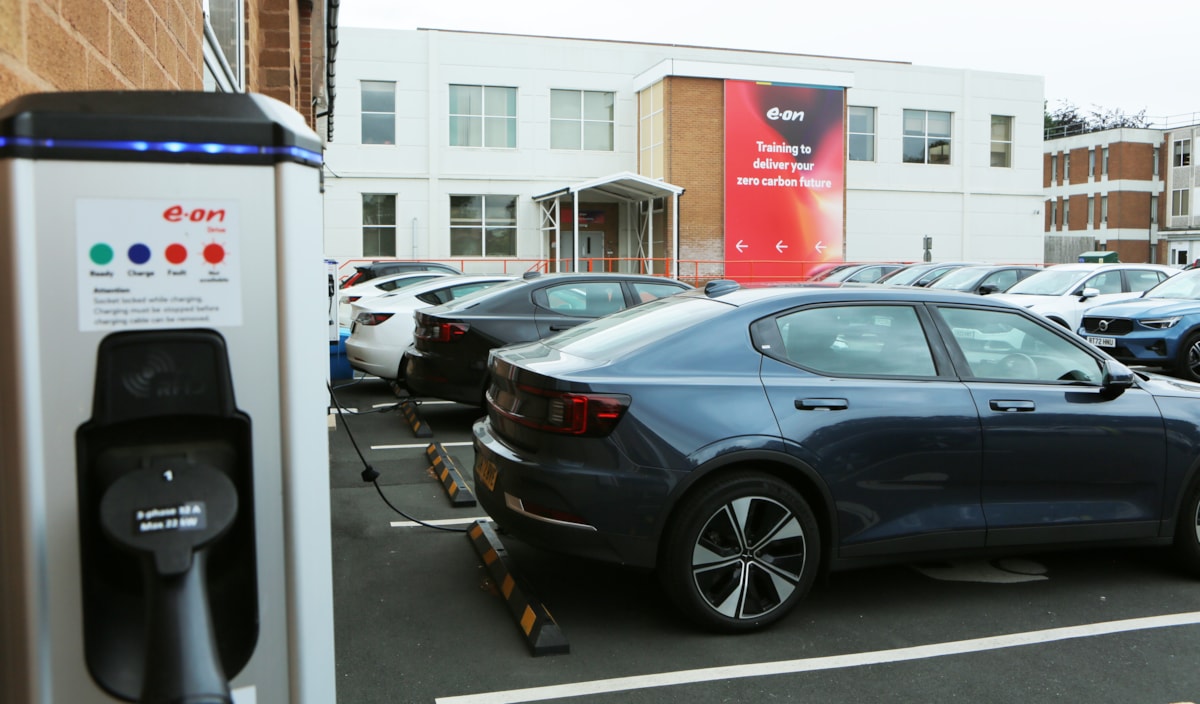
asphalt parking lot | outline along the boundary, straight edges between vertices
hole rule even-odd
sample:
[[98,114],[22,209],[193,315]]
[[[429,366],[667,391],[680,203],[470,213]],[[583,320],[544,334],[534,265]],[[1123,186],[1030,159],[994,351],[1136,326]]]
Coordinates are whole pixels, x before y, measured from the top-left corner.
[[[481,409],[422,399],[416,416],[433,437],[418,438],[390,386],[377,379],[338,382],[336,399],[351,412],[330,431],[337,696],[342,704],[467,703],[549,701],[593,704],[659,702],[1056,702],[1171,703],[1200,701],[1200,584],[1174,571],[1163,551],[1114,549],[1024,555],[1002,559],[900,566],[834,574],[818,584],[799,609],[774,627],[751,635],[725,636],[700,632],[681,619],[663,597],[652,574],[556,556],[499,535],[515,576],[548,611],[569,647],[569,653],[536,655],[465,530],[486,517],[478,507],[455,507],[426,450],[438,442],[470,486],[473,457],[469,427]],[[346,427],[366,460],[379,472],[379,490],[362,479],[363,466]],[[443,531],[411,523],[384,502],[421,521],[446,523]]]

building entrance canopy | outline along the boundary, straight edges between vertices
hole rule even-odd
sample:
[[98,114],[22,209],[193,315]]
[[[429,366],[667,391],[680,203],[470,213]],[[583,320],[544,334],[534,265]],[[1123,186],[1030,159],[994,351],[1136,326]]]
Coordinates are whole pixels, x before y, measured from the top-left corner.
[[[626,204],[644,204],[637,210],[644,215],[647,249],[643,254],[648,258],[653,258],[653,202],[658,199],[670,200],[671,208],[672,276],[678,277],[679,238],[678,198],[684,192],[684,188],[629,172],[623,172],[566,187],[533,197],[541,207],[541,230],[549,234],[555,244],[556,254],[562,251],[562,238],[565,233],[570,238],[572,258],[571,270],[577,271],[579,263],[579,218],[581,198],[591,202],[614,202]],[[568,203],[573,216],[568,232],[562,232],[561,209],[564,200]],[[639,223],[638,234],[640,240],[642,223]]]

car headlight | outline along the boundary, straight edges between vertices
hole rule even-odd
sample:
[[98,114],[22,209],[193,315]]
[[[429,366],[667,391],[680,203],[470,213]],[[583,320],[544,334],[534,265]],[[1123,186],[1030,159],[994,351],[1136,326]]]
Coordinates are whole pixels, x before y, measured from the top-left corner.
[[1139,323],[1146,327],[1154,329],[1165,329],[1170,328],[1178,323],[1182,316],[1173,316],[1169,317],[1157,318],[1140,320]]

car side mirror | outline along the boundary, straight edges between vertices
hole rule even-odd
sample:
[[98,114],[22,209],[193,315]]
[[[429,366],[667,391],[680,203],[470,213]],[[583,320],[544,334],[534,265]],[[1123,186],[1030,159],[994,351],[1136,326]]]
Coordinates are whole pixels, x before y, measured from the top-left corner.
[[999,292],[1000,290],[999,286],[992,284],[984,284],[979,287],[978,293],[982,295],[987,295]]
[[1092,287],[1085,287],[1080,293],[1080,297],[1081,301],[1096,297],[1096,296],[1100,295],[1099,289]]
[[1119,395],[1136,384],[1136,377],[1133,371],[1121,363],[1111,359],[1104,361],[1102,383],[1103,388],[1114,396]]

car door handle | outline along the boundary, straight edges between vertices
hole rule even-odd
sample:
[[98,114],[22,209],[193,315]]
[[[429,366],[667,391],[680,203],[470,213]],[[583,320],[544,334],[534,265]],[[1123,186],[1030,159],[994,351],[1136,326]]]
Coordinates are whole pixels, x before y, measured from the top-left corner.
[[1036,406],[1033,401],[1025,400],[991,400],[989,403],[990,408],[995,411],[1008,412],[1028,412],[1036,410]]
[[805,398],[795,400],[795,407],[800,410],[844,410],[848,408],[848,400],[841,398]]
[[549,326],[549,330],[553,332],[561,331],[569,329],[574,326],[569,324],[563,325],[565,324],[553,325],[553,324]]

